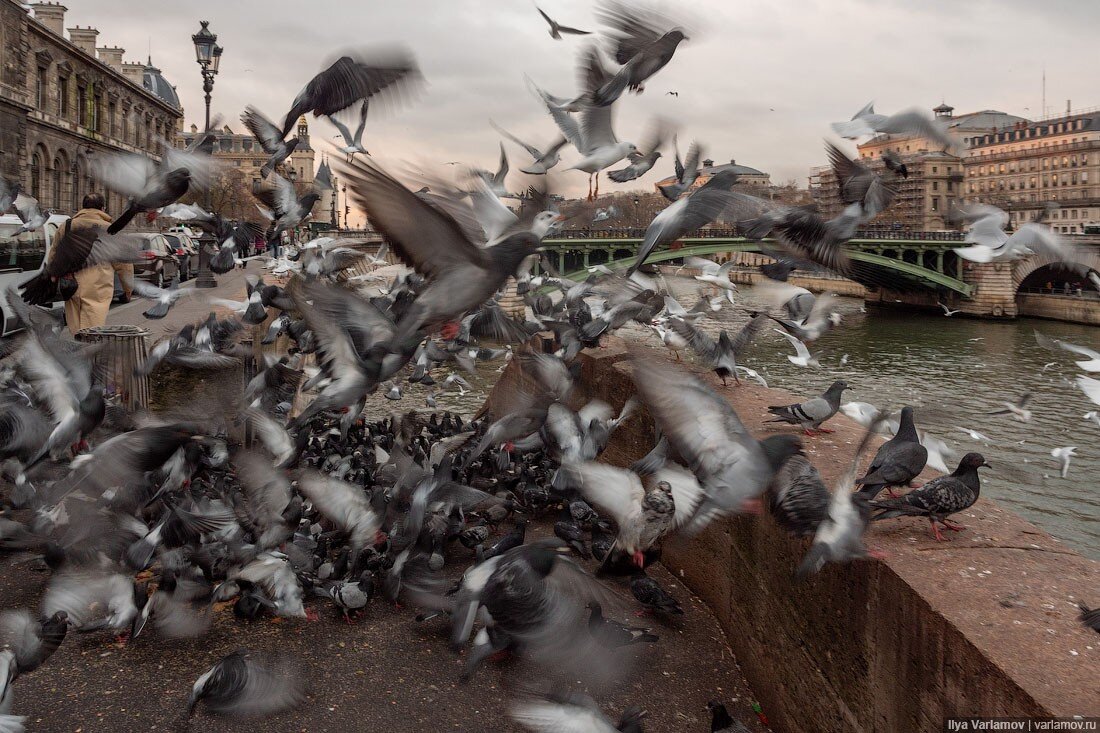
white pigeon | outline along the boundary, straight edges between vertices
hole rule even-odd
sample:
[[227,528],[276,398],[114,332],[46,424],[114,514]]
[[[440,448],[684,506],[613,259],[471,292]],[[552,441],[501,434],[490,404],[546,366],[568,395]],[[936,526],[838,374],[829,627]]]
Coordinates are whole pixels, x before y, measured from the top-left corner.
[[1100,412],[1096,411],[1091,411],[1084,414],[1083,417],[1084,420],[1090,421],[1098,427],[1100,427]]
[[1076,447],[1060,447],[1051,450],[1051,456],[1057,459],[1061,462],[1061,476],[1063,479],[1067,477],[1071,459],[1075,454]]
[[803,367],[811,366],[818,367],[820,365],[816,358],[811,355],[806,345],[796,337],[779,329],[772,329],[789,341],[796,350],[796,355],[787,355],[788,360],[795,365]]

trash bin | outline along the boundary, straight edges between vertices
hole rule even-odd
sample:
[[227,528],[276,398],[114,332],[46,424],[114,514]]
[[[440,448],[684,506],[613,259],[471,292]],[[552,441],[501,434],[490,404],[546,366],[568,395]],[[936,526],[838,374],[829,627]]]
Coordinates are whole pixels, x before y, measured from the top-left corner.
[[119,395],[128,411],[143,409],[148,405],[149,397],[148,377],[134,375],[135,368],[144,363],[148,355],[146,338],[150,333],[146,330],[135,326],[123,325],[107,325],[80,330],[76,335],[76,339],[84,343],[101,345],[93,357],[93,380],[106,388],[108,395]]

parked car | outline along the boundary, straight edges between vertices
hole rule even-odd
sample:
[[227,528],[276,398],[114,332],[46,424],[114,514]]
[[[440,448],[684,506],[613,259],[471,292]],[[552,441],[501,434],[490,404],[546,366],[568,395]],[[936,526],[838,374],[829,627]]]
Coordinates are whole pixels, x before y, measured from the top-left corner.
[[197,236],[184,227],[175,227],[163,233],[170,246],[174,248],[175,255],[179,261],[180,273],[180,281],[185,281],[196,274],[199,268],[199,244]]
[[166,235],[159,233],[140,233],[136,235],[144,240],[142,249],[151,254],[147,258],[134,264],[135,276],[143,279],[159,287],[165,287],[180,273],[180,259],[176,254],[176,248],[168,239]]
[[[18,286],[40,272],[60,229],[69,217],[55,214],[50,216],[45,226],[32,232],[24,232],[18,236],[14,236],[22,226],[20,219],[14,215],[0,216],[0,293],[6,292],[9,287]],[[4,298],[0,297],[0,335],[5,335],[15,330],[15,320]],[[59,302],[52,307],[61,307]]]

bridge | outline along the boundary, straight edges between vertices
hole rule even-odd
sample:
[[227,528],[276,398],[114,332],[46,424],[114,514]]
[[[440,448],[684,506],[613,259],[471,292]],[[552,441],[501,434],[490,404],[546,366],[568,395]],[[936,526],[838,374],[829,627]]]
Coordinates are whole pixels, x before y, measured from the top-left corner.
[[[867,299],[892,304],[935,307],[944,302],[973,316],[1011,318],[1021,314],[1051,317],[1045,312],[1034,312],[1034,302],[1020,309],[1017,294],[1054,281],[1059,289],[1082,277],[1059,270],[1057,261],[1035,255],[1010,263],[974,263],[961,259],[953,250],[963,245],[963,233],[870,230],[858,232],[845,246],[852,268],[846,277],[867,287]],[[592,265],[625,266],[634,262],[646,230],[622,228],[593,230],[577,229],[564,230],[544,239],[544,249],[561,274],[575,280],[583,279]],[[773,240],[753,241],[740,236],[735,229],[703,229],[653,252],[647,261],[653,263],[676,261],[685,257],[756,253],[779,247]],[[1063,237],[1075,261],[1100,273],[1100,244],[1094,237]],[[1083,319],[1074,315],[1066,319],[1095,323],[1099,314]]]
[[[904,292],[919,289],[953,293],[969,298],[974,288],[962,278],[962,263],[952,249],[961,246],[962,234],[953,232],[887,232],[859,233],[845,245],[852,267],[849,278],[866,286]],[[583,279],[588,267],[599,264],[626,265],[633,262],[644,236],[644,229],[619,229],[615,230],[565,230],[544,240],[544,247],[556,261],[558,271],[573,279]],[[646,262],[659,263],[694,256],[706,257],[711,255],[739,252],[758,252],[779,247],[773,240],[750,240],[740,236],[732,229],[706,229],[653,252]]]

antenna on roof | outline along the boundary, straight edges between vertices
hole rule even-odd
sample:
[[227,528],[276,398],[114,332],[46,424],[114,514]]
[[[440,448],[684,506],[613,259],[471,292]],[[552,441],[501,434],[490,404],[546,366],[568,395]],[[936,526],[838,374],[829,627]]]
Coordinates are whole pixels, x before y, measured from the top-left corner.
[[1042,70],[1042,96],[1041,117],[1044,118],[1047,116],[1046,96],[1046,86],[1045,67],[1044,63]]

